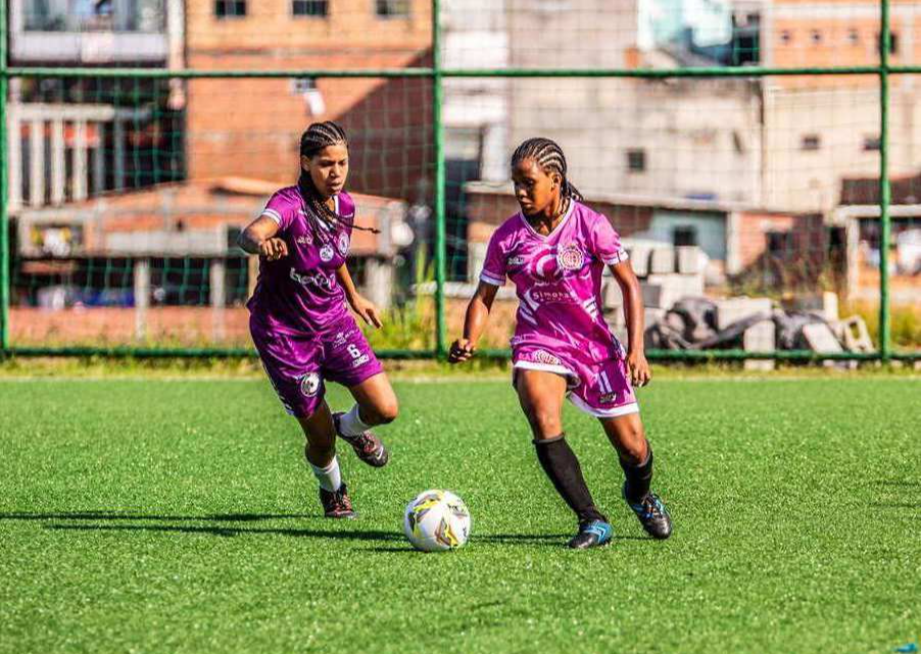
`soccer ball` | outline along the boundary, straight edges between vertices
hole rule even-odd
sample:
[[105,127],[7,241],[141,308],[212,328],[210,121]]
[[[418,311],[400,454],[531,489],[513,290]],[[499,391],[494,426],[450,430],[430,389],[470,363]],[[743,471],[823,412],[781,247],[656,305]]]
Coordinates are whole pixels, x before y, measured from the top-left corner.
[[427,490],[419,495],[407,505],[404,514],[404,532],[413,546],[422,551],[438,551],[455,549],[461,547],[467,542],[471,527],[471,517],[465,504],[458,496],[448,491],[440,490]]

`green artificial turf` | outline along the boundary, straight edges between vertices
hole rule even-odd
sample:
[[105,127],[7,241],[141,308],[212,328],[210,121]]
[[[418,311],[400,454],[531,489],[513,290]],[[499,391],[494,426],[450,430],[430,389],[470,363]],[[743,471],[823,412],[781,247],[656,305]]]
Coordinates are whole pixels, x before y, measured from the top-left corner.
[[[672,511],[676,532],[666,543],[647,539],[619,496],[622,473],[596,422],[567,407],[566,427],[598,503],[613,519],[616,537],[611,547],[577,553],[564,548],[576,525],[536,464],[526,424],[508,382],[396,383],[403,410],[397,422],[380,431],[394,452],[390,466],[380,471],[362,466],[351,452],[339,452],[360,519],[339,523],[319,517],[316,484],[302,461],[302,440],[295,422],[284,414],[266,381],[1,381],[0,389],[0,652],[573,652],[890,652],[921,638],[921,381],[858,378],[828,381],[662,381],[640,392],[643,415],[656,451],[656,487]],[[413,552],[401,533],[402,506],[417,493],[433,486],[453,490],[465,499],[474,517],[469,546],[444,555]],[[335,388],[330,396],[333,407],[347,407],[345,393]]]

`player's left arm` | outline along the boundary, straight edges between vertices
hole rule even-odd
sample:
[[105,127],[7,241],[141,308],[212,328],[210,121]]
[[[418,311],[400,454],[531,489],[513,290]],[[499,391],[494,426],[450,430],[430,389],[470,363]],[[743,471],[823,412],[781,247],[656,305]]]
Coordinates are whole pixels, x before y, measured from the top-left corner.
[[373,303],[362,296],[357,290],[345,263],[343,263],[336,271],[337,279],[344,289],[348,303],[351,307],[368,325],[372,325],[376,328],[380,328],[382,325],[379,309]]
[[622,292],[624,300],[624,311],[628,334],[628,350],[626,363],[628,368],[633,386],[645,386],[651,379],[651,373],[644,351],[644,309],[640,285],[629,261],[625,259],[609,267]]

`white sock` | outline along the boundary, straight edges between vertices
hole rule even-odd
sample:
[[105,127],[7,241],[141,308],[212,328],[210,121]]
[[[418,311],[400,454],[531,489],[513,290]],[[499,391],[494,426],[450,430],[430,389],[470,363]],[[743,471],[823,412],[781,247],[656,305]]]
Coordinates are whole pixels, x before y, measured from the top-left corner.
[[319,467],[310,463],[310,466],[320,485],[325,491],[333,492],[338,491],[342,484],[338,459],[335,455],[329,465],[324,468]]
[[339,422],[339,428],[341,436],[350,437],[356,437],[371,429],[371,426],[366,424],[361,420],[359,412],[359,405],[355,404],[350,411],[341,416]]

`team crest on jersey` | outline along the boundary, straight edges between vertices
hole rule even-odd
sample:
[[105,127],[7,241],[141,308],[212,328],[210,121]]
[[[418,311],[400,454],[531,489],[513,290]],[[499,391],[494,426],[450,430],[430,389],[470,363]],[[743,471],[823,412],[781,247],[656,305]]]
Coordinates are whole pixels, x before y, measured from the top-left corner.
[[335,253],[333,247],[328,244],[322,247],[319,252],[319,256],[322,262],[327,262],[331,261]]
[[300,392],[307,397],[313,397],[317,395],[320,387],[320,374],[313,372],[304,375],[300,381]]
[[337,240],[337,247],[340,254],[344,257],[347,255],[349,247],[349,236],[345,233],[340,233],[340,234]]
[[559,250],[557,256],[558,266],[564,270],[572,271],[581,270],[584,264],[584,256],[580,248],[575,243],[570,243]]

